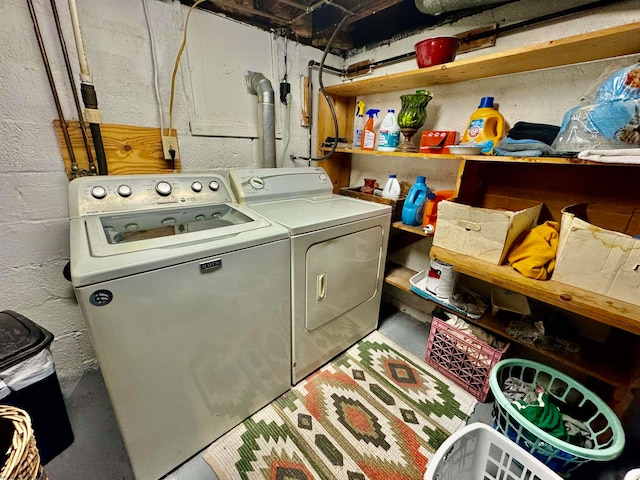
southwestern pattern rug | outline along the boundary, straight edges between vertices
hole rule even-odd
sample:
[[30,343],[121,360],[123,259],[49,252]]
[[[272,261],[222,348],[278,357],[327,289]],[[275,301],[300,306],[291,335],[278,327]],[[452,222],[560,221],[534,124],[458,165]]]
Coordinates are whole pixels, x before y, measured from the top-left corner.
[[213,443],[202,456],[221,480],[311,480],[315,479],[374,480],[418,480],[423,478],[427,463],[444,440],[464,425],[477,402],[473,396],[449,381],[423,362],[375,330],[344,353]]

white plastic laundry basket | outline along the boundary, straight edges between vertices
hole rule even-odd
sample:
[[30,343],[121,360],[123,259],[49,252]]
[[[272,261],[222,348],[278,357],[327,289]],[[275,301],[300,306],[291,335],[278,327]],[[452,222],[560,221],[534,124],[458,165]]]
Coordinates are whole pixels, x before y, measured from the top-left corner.
[[625,475],[624,480],[640,480],[640,468],[631,470]]
[[480,479],[489,480],[507,479],[520,480],[563,480],[560,476],[509,439],[486,425],[481,423],[472,423],[456,432],[443,442],[428,465],[423,480],[476,480]]

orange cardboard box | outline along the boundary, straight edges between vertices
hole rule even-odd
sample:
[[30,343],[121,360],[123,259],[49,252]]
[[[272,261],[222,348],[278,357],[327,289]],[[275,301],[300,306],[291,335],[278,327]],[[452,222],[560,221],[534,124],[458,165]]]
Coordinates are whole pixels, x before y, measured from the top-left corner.
[[455,131],[440,131],[429,130],[422,132],[419,153],[446,153],[443,149],[444,146],[457,144],[459,140],[459,132]]

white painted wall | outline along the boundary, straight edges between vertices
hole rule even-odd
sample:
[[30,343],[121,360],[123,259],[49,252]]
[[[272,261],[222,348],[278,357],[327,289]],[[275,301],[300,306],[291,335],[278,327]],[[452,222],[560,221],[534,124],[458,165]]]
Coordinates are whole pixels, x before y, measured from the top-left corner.
[[[5,0],[0,3],[0,139],[0,247],[0,309],[16,310],[54,333],[56,337],[52,349],[60,377],[73,377],[96,366],[95,356],[70,285],[61,275],[68,258],[67,180],[51,121],[57,117],[25,0]],[[89,62],[105,122],[145,126],[160,126],[155,97],[149,41],[141,0],[84,0],[78,5]],[[561,111],[572,104],[587,82],[578,83],[581,77],[592,78],[597,69],[587,68],[573,73],[553,72],[554,83],[545,83],[546,74],[528,74],[511,78],[477,81],[462,85],[434,88],[434,99],[429,108],[428,128],[462,128],[481,96],[494,94],[510,123],[525,116],[532,121],[553,121]],[[197,81],[185,71],[190,62],[207,60],[185,56],[177,80],[174,125],[178,130],[184,171],[218,170],[224,173],[233,168],[257,166],[257,141],[244,138],[215,138],[190,136],[189,127],[194,105],[189,80]],[[171,71],[181,39],[186,8],[171,0],[149,0],[149,6],[157,38],[160,85],[166,125]],[[639,20],[638,1],[630,1],[604,9],[600,14],[555,23],[540,29],[499,39],[496,50]],[[382,179],[395,170],[403,180],[413,181],[418,174],[426,174],[432,187],[439,188],[452,185],[457,169],[455,162],[429,161],[427,165],[411,160],[355,156],[351,184],[360,184],[365,175]],[[307,155],[309,130],[299,127],[301,99],[299,78],[306,73],[309,59],[320,60],[323,52],[289,43],[289,78],[293,92],[291,154]],[[47,0],[34,0],[66,118],[76,118]],[[515,21],[529,8],[541,9],[538,1],[524,1],[441,28],[436,33],[453,33],[495,21]],[[403,40],[349,59],[349,64],[363,58],[381,59],[411,50],[417,38]],[[75,50],[65,1],[57,1],[75,71]],[[233,48],[233,42],[241,42],[249,27],[234,23],[235,36],[222,38],[210,48]],[[385,108],[399,107],[398,94],[365,100],[370,105]],[[265,32],[263,44],[254,46],[257,54],[271,55],[278,47]],[[236,63],[217,74],[242,74],[249,60],[238,58]],[[377,71],[375,75],[414,68],[412,62]],[[208,78],[214,95],[225,94],[215,90],[215,78]],[[338,80],[334,76],[324,75],[326,86]],[[327,63],[341,67],[340,60],[330,56]],[[282,57],[278,57],[276,68],[282,74]],[[284,115],[284,108],[278,104],[278,115]],[[206,16],[211,14],[197,11],[193,15]],[[277,77],[271,80],[277,92]],[[277,142],[279,155],[283,143]]]
[[[63,267],[69,258],[67,195],[68,182],[52,122],[57,116],[25,0],[5,0],[0,3],[0,115],[0,246],[0,310],[11,309],[24,315],[56,335],[52,350],[59,377],[74,377],[98,364],[70,284],[62,276]],[[78,6],[87,55],[105,123],[160,127],[154,88],[149,38],[141,0],[83,0]],[[258,166],[258,141],[244,138],[212,138],[191,136],[189,126],[193,110],[191,87],[182,76],[191,61],[207,62],[207,58],[188,58],[188,46],[177,79],[173,125],[178,131],[184,171],[228,171],[233,168]],[[167,127],[170,79],[176,55],[182,39],[186,7],[169,0],[149,0],[148,4],[157,39],[159,80]],[[310,59],[320,60],[322,52],[289,41],[289,79],[292,85],[292,135],[289,152],[305,156],[308,152],[308,130],[299,127],[301,104],[300,80]],[[66,118],[77,119],[48,0],[33,0]],[[77,60],[66,0],[57,0],[77,83]],[[218,38],[212,49],[233,48],[233,42],[242,42],[249,30],[256,36],[253,28],[230,21],[235,34]],[[251,47],[256,54],[271,59],[271,51],[279,51],[269,33],[260,31],[263,41]],[[235,75],[241,82],[249,60],[240,57],[216,75]],[[215,74],[209,78],[192,80],[210,82],[212,96],[229,95],[222,89],[216,89]],[[283,57],[275,55],[274,71],[283,72]],[[193,15],[205,20],[213,18],[211,14],[195,10]],[[278,102],[278,115],[284,115],[284,106]],[[279,78],[271,78],[277,92]],[[257,107],[245,114],[257,116]],[[276,151],[280,156],[282,144],[279,140]],[[190,42],[198,39],[189,31]]]

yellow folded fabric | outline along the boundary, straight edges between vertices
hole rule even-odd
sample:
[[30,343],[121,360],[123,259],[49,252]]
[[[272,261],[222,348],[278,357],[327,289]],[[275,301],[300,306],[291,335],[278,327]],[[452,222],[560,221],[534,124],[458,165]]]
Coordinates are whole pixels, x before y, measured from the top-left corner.
[[555,266],[555,259],[558,245],[559,231],[559,222],[548,221],[534,228],[519,242],[512,248],[507,257],[508,263],[516,270],[526,277],[542,280],[546,280],[550,278]]

